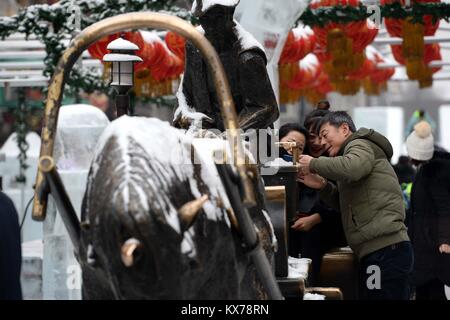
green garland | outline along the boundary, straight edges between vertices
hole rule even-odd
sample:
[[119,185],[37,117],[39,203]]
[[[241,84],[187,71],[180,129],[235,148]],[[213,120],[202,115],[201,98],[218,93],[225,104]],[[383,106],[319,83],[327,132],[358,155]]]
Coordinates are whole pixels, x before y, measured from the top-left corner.
[[[45,66],[43,75],[51,77],[60,58],[65,49],[62,41],[67,35],[76,33],[75,25],[67,23],[71,18],[73,5],[79,6],[81,14],[81,29],[106,18],[129,12],[144,11],[154,11],[170,13],[184,19],[190,19],[190,12],[174,5],[177,0],[129,0],[125,1],[113,0],[98,1],[94,0],[63,0],[54,5],[36,5],[25,8],[14,17],[0,17],[0,38],[4,39],[15,32],[24,33],[27,39],[30,35],[34,35],[45,44],[46,57],[44,61]],[[74,67],[67,81],[66,94],[76,95],[80,90],[89,93],[97,90],[111,95],[111,88],[105,84],[97,70],[93,68],[78,68]]]
[[[300,22],[304,25],[312,27],[323,27],[329,23],[346,23],[364,20],[371,16],[373,14],[367,12],[367,6],[360,4],[356,7],[339,5],[331,7],[323,7],[315,9],[308,8],[302,15],[297,22]],[[414,22],[423,23],[423,17],[429,15],[433,17],[434,21],[442,19],[448,22],[450,18],[450,4],[446,3],[414,3],[411,7],[407,8],[403,7],[398,1],[394,3],[380,6],[381,12],[381,17],[386,18],[403,19],[407,17],[412,17]]]
[[446,3],[414,3],[411,8],[406,10],[402,7],[400,3],[393,3],[393,4],[382,6],[382,16],[385,18],[403,19],[407,17],[412,17],[413,21],[416,22],[423,23],[423,16],[431,16],[435,22],[442,19],[449,23],[450,17],[450,4]]
[[347,23],[366,19],[371,15],[367,13],[367,7],[361,4],[357,7],[349,6],[341,6],[341,5],[330,7],[323,7],[316,9],[312,9],[309,7],[301,16],[297,22],[301,22],[304,26],[305,25],[312,27],[317,27],[315,26],[323,27],[327,24],[332,22],[337,23]]
[[19,175],[15,178],[17,182],[22,183],[26,183],[26,177],[25,172],[28,167],[27,160],[27,150],[29,149],[29,145],[26,140],[27,133],[30,132],[26,122],[26,116],[27,112],[26,101],[25,95],[24,88],[20,88],[18,92],[18,99],[19,107],[14,109],[13,113],[15,117],[14,126],[14,130],[16,133],[17,144],[19,149],[19,154],[18,156],[20,168]]

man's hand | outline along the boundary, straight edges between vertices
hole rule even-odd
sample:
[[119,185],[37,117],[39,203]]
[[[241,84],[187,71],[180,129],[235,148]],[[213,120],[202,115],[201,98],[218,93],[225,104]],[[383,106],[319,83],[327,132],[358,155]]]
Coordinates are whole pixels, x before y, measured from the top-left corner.
[[313,189],[320,190],[322,190],[327,184],[327,180],[319,175],[315,174],[302,175],[299,173],[297,177],[297,181],[298,181],[309,187]]
[[446,244],[441,244],[439,248],[440,253],[443,253],[450,254],[450,245]]
[[297,231],[301,231],[306,232],[310,231],[313,227],[322,221],[320,215],[317,213],[314,214],[309,216],[298,218],[295,222],[291,227],[293,229]]
[[311,173],[310,168],[310,163],[312,159],[314,159],[313,157],[306,155],[301,155],[299,158],[298,162],[299,172],[302,175],[307,175]]

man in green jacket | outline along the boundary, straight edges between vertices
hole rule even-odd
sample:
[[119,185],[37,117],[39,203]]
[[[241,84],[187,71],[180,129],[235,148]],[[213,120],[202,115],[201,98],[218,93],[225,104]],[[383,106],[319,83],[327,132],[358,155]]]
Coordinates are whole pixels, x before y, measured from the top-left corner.
[[299,161],[299,179],[305,184],[320,191],[322,199],[330,205],[341,212],[344,231],[350,246],[360,260],[360,296],[365,299],[409,299],[408,277],[412,269],[413,261],[412,249],[404,222],[405,212],[401,190],[395,173],[390,163],[393,152],[391,144],[385,137],[373,130],[362,128],[357,131],[352,119],[345,111],[330,112],[324,117],[319,127],[320,140],[330,157],[322,157],[315,159],[309,156],[302,156]]

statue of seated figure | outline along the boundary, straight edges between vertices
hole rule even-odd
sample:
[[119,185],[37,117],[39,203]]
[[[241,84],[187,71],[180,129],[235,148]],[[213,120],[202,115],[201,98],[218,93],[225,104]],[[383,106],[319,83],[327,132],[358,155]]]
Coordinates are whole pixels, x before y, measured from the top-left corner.
[[[272,126],[273,122],[278,118],[279,114],[277,103],[271,83],[267,73],[266,65],[267,61],[263,47],[233,19],[234,12],[239,0],[223,1],[216,0],[212,1],[194,1],[192,9],[193,14],[198,17],[201,25],[199,29],[211,43],[218,53],[227,75],[238,116],[239,124],[241,129],[265,129]],[[179,104],[174,117],[174,125],[179,128],[187,129],[192,126],[202,129],[217,129],[224,132],[225,127],[222,117],[213,78],[199,50],[191,42],[186,43],[186,62],[185,73],[177,95]]]

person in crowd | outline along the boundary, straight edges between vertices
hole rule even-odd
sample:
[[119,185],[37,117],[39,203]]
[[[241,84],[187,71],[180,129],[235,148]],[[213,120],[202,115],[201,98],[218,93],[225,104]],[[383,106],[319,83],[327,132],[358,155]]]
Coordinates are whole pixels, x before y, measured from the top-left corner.
[[0,191],[0,300],[18,300],[22,299],[22,294],[20,281],[21,263],[21,248],[20,231],[17,213],[13,203],[9,197]]
[[397,164],[393,166],[395,172],[398,178],[400,184],[408,184],[413,182],[414,180],[415,174],[416,172],[408,156],[400,156]]
[[301,155],[299,162],[299,173],[300,181],[312,188],[320,190],[320,196],[328,204],[341,212],[343,225],[348,243],[359,259],[360,265],[360,298],[374,300],[382,299],[405,300],[410,298],[409,279],[413,264],[413,252],[404,221],[405,215],[401,190],[390,162],[393,152],[391,144],[385,137],[373,130],[362,128],[357,130],[350,116],[345,111],[337,111],[326,114],[319,125],[319,132],[322,144],[329,157],[320,157],[316,159],[307,155]]
[[[297,146],[300,155],[304,152],[306,145],[306,140],[308,136],[308,131],[297,123],[288,123],[280,127],[279,134],[279,138],[280,142],[295,142]],[[279,151],[279,157],[284,159],[285,161],[292,162],[293,153],[292,148],[287,148],[281,147]]]
[[[339,212],[329,207],[317,196],[317,203],[320,207],[320,215],[325,229],[324,236],[325,247],[327,250],[333,248],[347,246],[347,243],[342,225],[341,217]],[[318,158],[322,156],[329,156],[321,144],[321,139],[317,133],[319,124],[324,116],[331,111],[320,109],[316,109],[309,113],[304,122],[304,125],[307,129],[309,133],[308,137],[307,146],[308,154],[314,158]]]
[[[308,279],[310,286],[316,286],[323,256],[329,248],[345,245],[345,239],[339,242],[335,240],[340,218],[339,214],[322,203],[316,191],[299,182],[299,190],[297,214],[294,220],[290,222],[289,239],[289,256],[308,258],[312,259],[312,267]],[[307,142],[309,133],[305,128],[297,124],[290,123],[282,126],[279,133],[280,141],[295,141],[299,147],[299,153],[308,152]],[[292,157],[292,152],[280,150],[280,154],[287,153]],[[285,155],[283,159],[288,160]]]
[[413,244],[415,259],[412,282],[416,289],[416,300],[446,300],[444,285],[450,286],[450,156],[448,152],[435,150],[431,126],[426,122],[419,122],[414,128],[413,132],[408,136],[406,143],[408,154],[418,169],[411,192],[411,224],[408,230]]
[[318,128],[317,127],[321,121],[324,116],[330,112],[330,111],[322,109],[316,109],[309,113],[305,119],[304,123],[304,127],[309,131],[308,140],[308,144],[307,142],[309,152],[312,157],[317,158],[323,155],[327,155],[321,143],[319,136],[317,133]]
[[414,181],[415,174],[416,172],[408,156],[400,156],[397,164],[393,166],[395,172],[402,190],[404,202],[406,216],[405,220],[405,224],[408,228],[411,218],[411,211],[410,207],[411,203],[410,197],[411,199],[412,182]]

